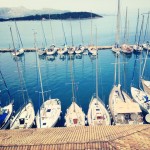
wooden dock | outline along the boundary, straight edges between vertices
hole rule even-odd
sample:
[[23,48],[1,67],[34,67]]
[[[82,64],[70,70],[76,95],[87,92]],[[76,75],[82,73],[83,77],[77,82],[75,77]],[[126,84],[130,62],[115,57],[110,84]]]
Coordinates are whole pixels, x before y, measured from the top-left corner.
[[[97,46],[98,50],[105,50],[110,49],[113,47],[111,46]],[[0,52],[12,52],[13,50],[14,49],[8,48],[0,48]],[[24,48],[24,51],[27,52],[34,52],[35,50],[35,48]],[[91,46],[86,46],[85,49],[89,49],[87,48]],[[95,48],[97,47],[95,46],[94,46]]]
[[70,127],[53,128],[41,129],[27,129],[5,130],[0,130],[0,150],[35,150],[33,149],[40,150],[93,150],[97,150],[101,149],[105,150],[109,149],[110,150],[140,150],[149,150],[150,148],[150,125],[123,125],[119,126],[98,126]]

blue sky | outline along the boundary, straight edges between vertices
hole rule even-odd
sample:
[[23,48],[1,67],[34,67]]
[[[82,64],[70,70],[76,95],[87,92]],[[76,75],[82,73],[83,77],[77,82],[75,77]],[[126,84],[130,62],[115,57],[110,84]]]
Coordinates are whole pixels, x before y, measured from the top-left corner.
[[[51,8],[61,10],[81,11],[90,11],[100,13],[116,13],[117,7],[117,0],[0,0],[0,7],[16,7],[23,6],[29,9],[34,9]],[[150,0],[121,0],[121,6],[124,10],[127,5],[129,10],[129,11],[136,12],[139,7],[142,12],[146,11],[146,12],[150,10]]]

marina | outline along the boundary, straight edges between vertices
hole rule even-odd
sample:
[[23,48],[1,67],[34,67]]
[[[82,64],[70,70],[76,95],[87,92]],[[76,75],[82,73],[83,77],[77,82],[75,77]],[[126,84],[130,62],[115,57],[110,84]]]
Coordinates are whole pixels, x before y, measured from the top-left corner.
[[150,12],[144,12],[139,9],[133,13],[128,7],[123,5],[121,0],[116,0],[116,10],[114,14],[94,18],[94,13],[90,12],[87,19],[74,19],[76,13],[72,13],[72,18],[55,20],[51,18],[51,14],[46,14],[47,18],[41,18],[40,20],[22,21],[15,20],[4,22],[0,22],[0,33],[4,36],[0,36],[0,149],[36,149],[114,149],[149,149],[149,133],[148,135],[150,120],[150,59],[149,18]]

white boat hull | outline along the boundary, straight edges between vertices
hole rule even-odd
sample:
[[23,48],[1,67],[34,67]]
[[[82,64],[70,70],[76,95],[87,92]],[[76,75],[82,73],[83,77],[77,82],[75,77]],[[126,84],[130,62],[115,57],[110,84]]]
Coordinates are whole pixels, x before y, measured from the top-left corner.
[[82,108],[81,108],[74,102],[73,101],[71,105],[67,110],[67,112],[65,116],[65,121],[66,119],[65,126],[68,127],[72,127],[81,126],[85,126],[85,115],[83,111],[82,112]]
[[57,52],[58,48],[53,48],[55,49],[46,49],[46,54],[49,55],[53,55]]
[[121,51],[126,54],[131,54],[133,52],[133,48],[130,48],[132,47],[126,44],[123,44],[121,47]]
[[26,129],[31,128],[34,122],[35,114],[33,104],[30,102],[28,103],[17,113],[13,119],[12,121],[11,119],[10,128],[11,129]]
[[47,128],[54,127],[58,120],[60,116],[61,110],[61,104],[59,99],[52,99],[45,101],[42,105],[40,109],[40,113],[39,110],[36,116],[36,120],[37,128]]
[[23,54],[24,54],[24,49],[23,48],[17,51],[11,53],[13,54],[11,55],[15,56],[19,56]]
[[149,97],[148,98],[149,101],[150,99],[150,95],[146,94],[145,92],[133,87],[131,87],[131,93],[134,100],[136,102],[140,105],[141,109],[147,113],[150,113],[150,101],[148,102],[146,102],[145,96]]
[[88,120],[88,124],[91,126],[104,125],[109,125],[111,124],[110,117],[104,105],[96,98],[92,97],[91,102],[90,102],[87,116]]
[[145,92],[150,95],[150,81],[144,80],[142,78],[142,84]]
[[140,54],[143,50],[143,48],[142,47],[137,45],[133,45],[133,48],[135,52],[140,52]]

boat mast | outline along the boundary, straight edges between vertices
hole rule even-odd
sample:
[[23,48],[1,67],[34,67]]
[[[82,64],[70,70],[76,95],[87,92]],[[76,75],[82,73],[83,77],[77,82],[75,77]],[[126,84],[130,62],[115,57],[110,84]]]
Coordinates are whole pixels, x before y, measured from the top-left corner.
[[49,20],[51,32],[53,44],[55,45],[55,42],[53,34],[52,25],[50,15],[49,13]]
[[67,41],[64,28],[62,20],[61,21],[61,22],[63,33],[65,41],[65,45],[67,45]]
[[47,47],[47,43],[45,34],[43,24],[41,19],[41,23],[43,35],[45,43],[46,48]]
[[136,29],[135,40],[135,45],[137,42],[138,31],[139,21],[139,10],[138,8],[138,12],[137,23]]
[[92,11],[91,13],[91,47],[93,44],[93,39],[92,26]]
[[117,57],[117,53],[116,52],[115,61],[115,66],[114,70],[115,68],[114,75],[114,85],[116,85],[116,69],[117,65],[116,67],[117,62],[116,61]]
[[127,32],[127,40],[126,38],[128,44],[129,42],[129,21],[128,19],[128,23]]
[[39,76],[40,80],[40,84],[42,96],[43,103],[44,105],[44,93],[43,88],[42,79],[40,67],[40,64],[38,56],[38,51],[37,53],[38,50],[36,46],[36,32],[34,32],[34,42],[35,40],[34,44],[36,52],[36,56],[38,65]]
[[4,84],[8,94],[9,98],[9,100],[11,100],[11,96],[8,88],[3,75],[0,69],[0,73]]
[[118,6],[117,19],[117,24],[116,28],[117,26],[116,32],[117,30],[116,37],[116,42],[119,47],[120,39],[120,18],[121,20],[120,15],[120,0],[118,0]]
[[22,47],[23,49],[23,44],[20,34],[16,21],[15,20],[15,25],[17,33],[18,36]]
[[[150,43],[146,43],[147,45],[146,44],[147,48],[147,51],[144,63],[142,72],[141,77],[142,79],[143,77],[143,76],[145,69],[146,64],[149,51],[148,48],[148,44]],[[148,15],[146,27],[144,39],[145,42],[146,32],[146,31],[149,25],[149,12]]]
[[127,16],[128,18],[127,13],[128,7],[126,7],[126,14],[125,21],[125,25],[124,38],[124,43],[127,43]]
[[[96,54],[96,98],[98,101],[98,51]],[[96,51],[97,49],[97,26],[96,28]]]
[[10,26],[10,31],[12,40],[12,44],[13,44],[14,51],[16,51],[14,41],[12,33],[12,30]]
[[119,52],[117,56],[118,60],[118,83],[120,86],[120,54]]
[[[24,90],[22,84],[21,73],[19,67],[18,60],[15,62],[17,62],[17,66],[19,77],[20,83],[20,87],[21,89],[24,102],[25,104],[25,99]],[[10,26],[10,31],[13,45],[15,51],[16,51],[15,48],[13,36],[11,27]]]
[[73,46],[74,46],[73,39],[72,26],[71,21],[71,17],[70,19],[70,23],[71,33],[72,45]]
[[[72,59],[69,61],[71,61],[70,66],[71,74],[72,88],[72,101],[75,102],[75,98],[74,89],[74,83],[75,85],[74,81],[73,70],[72,63]],[[73,103],[74,107],[74,113],[75,111],[75,103]]]
[[143,17],[142,18],[142,22],[141,26],[140,33],[138,41],[138,46],[140,43],[140,42],[143,31],[144,19],[144,15],[142,15]]
[[144,37],[144,43],[147,35],[149,24],[149,14],[150,12],[148,12],[147,22],[146,25]]
[[79,17],[80,27],[81,37],[82,41],[82,45],[84,45],[83,36],[81,23],[81,19]]

